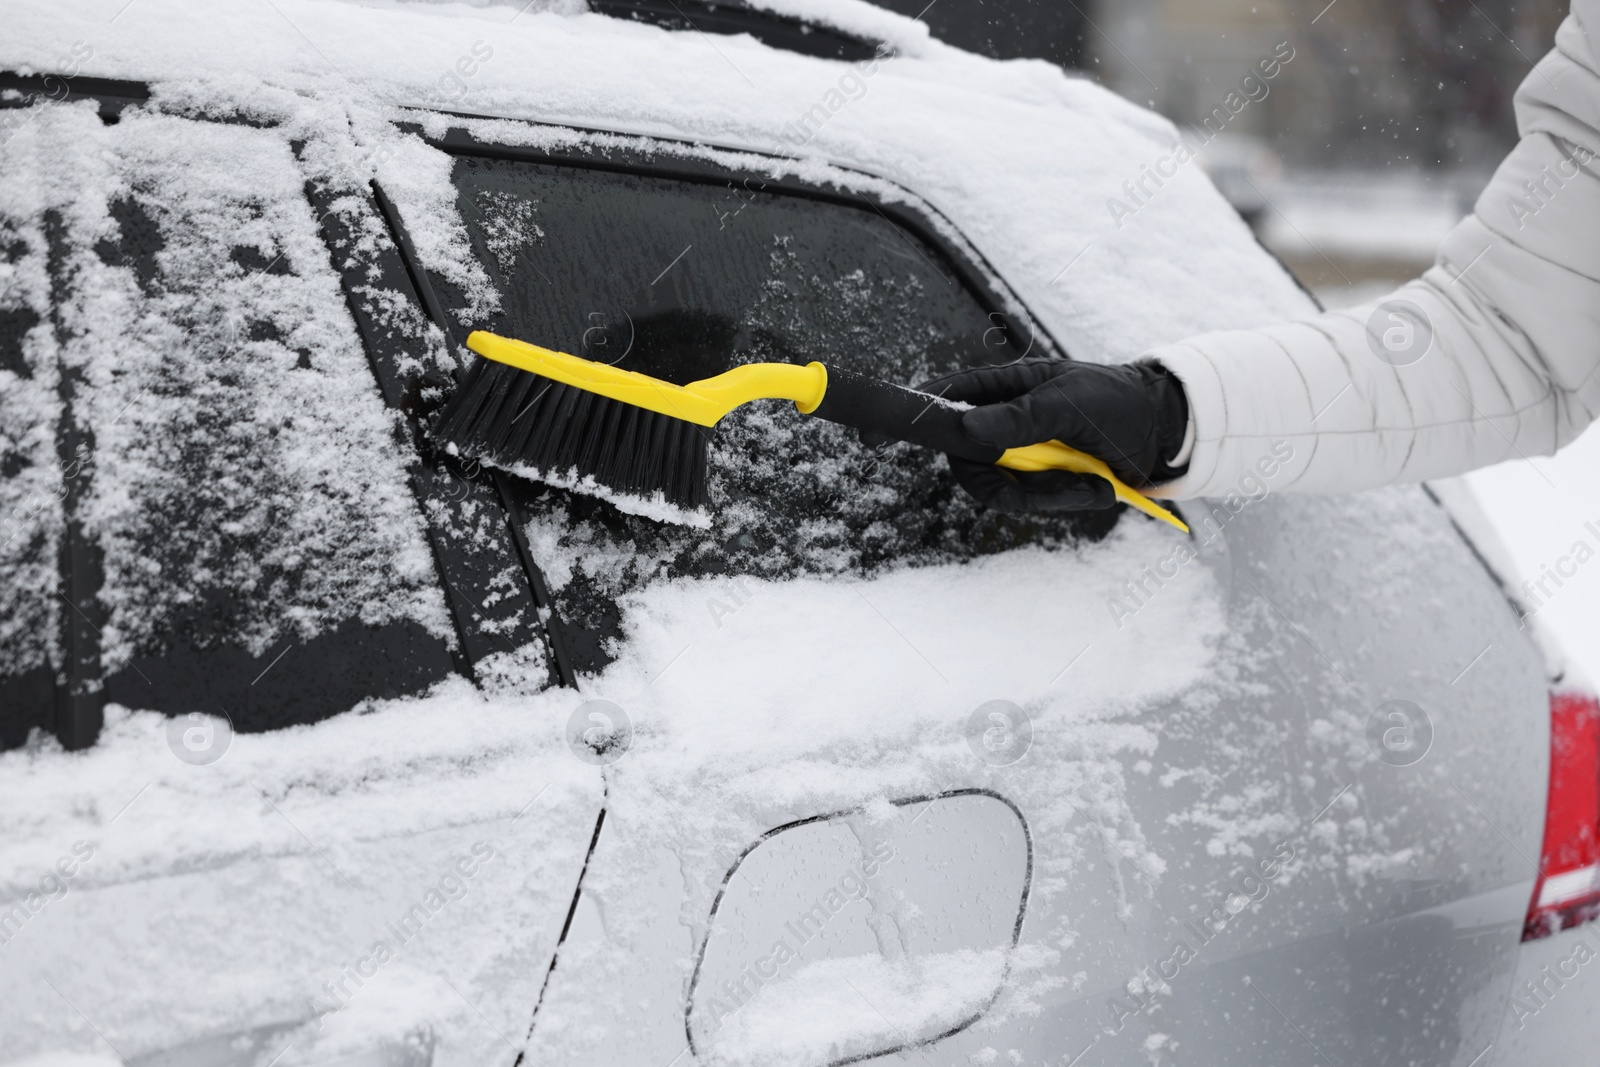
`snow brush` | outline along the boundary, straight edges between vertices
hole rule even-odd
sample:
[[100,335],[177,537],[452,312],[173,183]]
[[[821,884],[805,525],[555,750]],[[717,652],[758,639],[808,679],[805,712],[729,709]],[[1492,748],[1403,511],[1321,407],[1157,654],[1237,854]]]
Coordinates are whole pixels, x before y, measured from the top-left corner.
[[1177,517],[1119,480],[1103,461],[1054,440],[1005,450],[975,442],[961,426],[963,407],[936,396],[815,362],[806,365],[754,362],[684,386],[482,331],[473,331],[465,344],[484,359],[475,362],[438,418],[434,433],[452,452],[516,472],[547,476],[571,470],[579,487],[587,480],[621,493],[648,497],[659,491],[669,504],[695,512],[707,504],[707,451],[711,428],[734,408],[761,399],[790,399],[799,411],[873,435],[907,442],[970,460],[1027,472],[1057,469],[1095,475],[1110,482],[1119,501],[1188,533],[1188,527]]

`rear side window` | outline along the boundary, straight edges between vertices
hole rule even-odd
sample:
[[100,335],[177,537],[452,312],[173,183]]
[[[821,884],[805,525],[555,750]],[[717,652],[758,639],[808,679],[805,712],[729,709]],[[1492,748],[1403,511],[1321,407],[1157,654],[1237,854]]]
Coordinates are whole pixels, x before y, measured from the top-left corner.
[[6,188],[41,190],[37,202],[0,205],[9,281],[0,305],[7,331],[0,352],[3,403],[20,409],[3,451],[4,498],[18,516],[17,534],[0,555],[0,599],[32,632],[3,631],[9,674],[42,669],[67,688],[139,708],[227,713],[242,730],[313,720],[367,698],[415,688],[448,673],[450,627],[391,417],[382,404],[286,137],[277,131],[135,112],[106,127],[88,104],[48,108],[8,146]]
[[[469,329],[487,329],[682,384],[747,362],[823,360],[908,385],[964,365],[1007,362],[1021,355],[1000,319],[939,250],[864,200],[854,203],[777,191],[758,178],[703,182],[472,155],[455,159],[453,173],[458,209],[489,292],[436,279],[454,313],[458,342]],[[939,457],[902,444],[870,449],[844,428],[801,417],[787,403],[771,402],[739,409],[719,424],[710,454],[711,530],[668,526],[562,490],[529,486],[530,538],[558,588],[558,605],[581,667],[605,662],[604,639],[615,632],[614,599],[650,576],[733,574],[777,578],[806,574],[866,574],[889,565],[946,563],[1027,544],[1057,545],[1107,532],[1115,516],[1010,519],[981,510],[954,484]]]

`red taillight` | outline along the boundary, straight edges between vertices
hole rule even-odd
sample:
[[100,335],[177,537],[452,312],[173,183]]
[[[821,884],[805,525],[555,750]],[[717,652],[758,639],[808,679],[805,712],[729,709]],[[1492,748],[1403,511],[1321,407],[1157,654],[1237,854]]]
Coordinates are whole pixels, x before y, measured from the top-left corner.
[[1537,939],[1600,916],[1600,703],[1593,694],[1559,690],[1551,694],[1551,754],[1548,804],[1539,874],[1525,924],[1523,941]]

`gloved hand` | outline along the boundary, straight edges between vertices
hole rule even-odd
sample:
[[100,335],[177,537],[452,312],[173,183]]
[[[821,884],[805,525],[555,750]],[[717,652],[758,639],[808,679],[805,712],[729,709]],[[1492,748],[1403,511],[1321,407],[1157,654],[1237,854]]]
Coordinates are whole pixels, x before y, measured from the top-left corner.
[[[964,428],[974,439],[999,448],[1020,447],[1054,439],[1101,459],[1128,485],[1143,488],[1178,477],[1187,469],[1167,466],[1182,447],[1188,423],[1188,404],[1180,382],[1157,363],[1107,366],[1068,360],[1031,358],[1009,364],[966,369],[923,383],[917,389],[976,406],[962,416]],[[1104,478],[1065,471],[1018,472],[948,456],[955,480],[984,506],[1003,512],[1103,509],[1116,503],[1111,486]]]

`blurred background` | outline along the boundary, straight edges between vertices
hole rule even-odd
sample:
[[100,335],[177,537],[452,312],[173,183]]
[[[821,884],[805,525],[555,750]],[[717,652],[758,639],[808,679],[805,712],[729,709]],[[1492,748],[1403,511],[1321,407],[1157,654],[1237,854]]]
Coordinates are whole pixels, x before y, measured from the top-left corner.
[[[1496,164],[1516,141],[1511,95],[1537,59],[1550,49],[1568,0],[1108,0],[875,0],[883,6],[926,20],[936,36],[997,58],[1038,57],[1078,71],[1163,115],[1207,145],[1200,158],[1224,193],[1256,228],[1260,237],[1327,306],[1344,306],[1381,294],[1430,265],[1439,238],[1466,213]],[[1294,57],[1215,137],[1204,123],[1262,59],[1286,44]]]
[[1115,0],[1066,10],[1083,21],[1081,65],[1086,72],[1127,98],[1145,103],[1184,128],[1203,129],[1203,120],[1280,41],[1296,53],[1262,99],[1244,108],[1201,157],[1224,192],[1254,222],[1261,238],[1329,306],[1342,306],[1379,295],[1429,266],[1439,239],[1468,211],[1490,173],[1517,139],[1511,97],[1538,58],[1550,49],[1567,0],[1370,0]]
[[[875,0],[878,4],[926,20],[936,37],[997,58],[1041,58],[1075,70],[1168,117],[1204,148],[1200,161],[1268,248],[1330,309],[1372,300],[1427,269],[1439,240],[1466,213],[1516,136],[1511,96],[1537,60],[1549,50],[1569,0],[1079,0]],[[1506,550],[1495,562],[1513,587],[1550,573],[1581,544],[1600,551],[1600,434],[1597,427],[1554,457],[1520,457],[1462,478]],[[1600,567],[1584,568],[1525,602],[1534,624],[1557,639],[1573,672],[1600,682]],[[1206,122],[1257,65],[1286,43],[1294,57],[1226,123]]]

